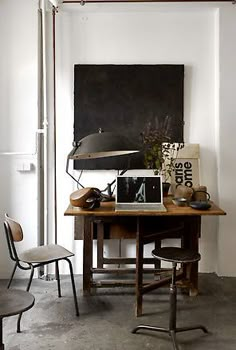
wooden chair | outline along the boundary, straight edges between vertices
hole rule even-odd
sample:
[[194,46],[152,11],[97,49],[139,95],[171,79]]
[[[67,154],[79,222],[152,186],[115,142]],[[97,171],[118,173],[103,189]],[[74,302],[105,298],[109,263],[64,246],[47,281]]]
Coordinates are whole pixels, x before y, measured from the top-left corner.
[[[21,225],[6,214],[5,213],[5,218],[4,225],[8,248],[10,257],[15,263],[7,288],[11,288],[10,287],[12,281],[17,267],[23,270],[30,270],[30,276],[26,290],[29,291],[33,277],[35,268],[53,263],[55,263],[57,284],[58,288],[58,297],[61,297],[60,277],[59,272],[59,266],[58,262],[61,260],[67,261],[69,265],[72,287],[76,312],[76,316],[80,315],[78,305],[75,285],[72,264],[69,258],[70,257],[75,255],[60,245],[54,244],[45,245],[29,249],[19,254],[18,254],[15,246],[15,242],[19,242],[23,240],[23,233]],[[18,320],[17,332],[20,332],[20,323],[21,315],[20,313]]]

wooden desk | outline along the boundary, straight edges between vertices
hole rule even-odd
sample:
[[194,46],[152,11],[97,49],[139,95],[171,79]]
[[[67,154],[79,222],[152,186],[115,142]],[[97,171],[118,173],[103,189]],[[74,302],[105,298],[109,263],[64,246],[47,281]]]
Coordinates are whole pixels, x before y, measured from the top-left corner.
[[[182,241],[181,245],[186,248],[190,248],[198,251],[199,247],[198,242],[201,230],[201,216],[223,215],[227,214],[212,202],[210,210],[196,210],[189,207],[178,207],[172,203],[171,197],[167,197],[164,203],[167,209],[167,212],[139,211],[115,211],[114,202],[101,203],[101,207],[91,211],[75,207],[69,206],[65,212],[65,216],[76,216],[83,217],[83,238],[84,242],[83,251],[83,289],[85,294],[89,294],[92,287],[106,287],[111,285],[102,281],[96,282],[93,278],[94,273],[116,272],[119,270],[103,268],[103,264],[134,263],[136,276],[134,281],[136,293],[136,316],[142,315],[142,302],[143,294],[162,286],[170,281],[169,277],[164,278],[147,284],[143,284],[143,264],[155,263],[152,258],[143,258],[144,244],[156,240],[157,236],[153,240],[154,234],[158,233],[160,239],[172,237],[169,233],[171,228],[173,229],[173,237],[181,237],[177,235],[174,228],[179,227],[182,231],[181,236]],[[103,248],[104,230],[108,227],[111,232],[110,238],[128,238],[132,237],[136,239],[136,258],[103,258]],[[191,271],[186,268],[179,277],[189,280],[188,286],[190,289],[190,294],[195,296],[198,292],[198,264],[196,263],[191,265]],[[93,239],[98,238],[98,257],[97,268],[93,268]],[[131,272],[131,269],[125,269],[119,268],[120,273]],[[117,280],[116,286],[120,284]],[[117,227],[121,228],[120,232]],[[155,267],[158,267],[156,262]]]

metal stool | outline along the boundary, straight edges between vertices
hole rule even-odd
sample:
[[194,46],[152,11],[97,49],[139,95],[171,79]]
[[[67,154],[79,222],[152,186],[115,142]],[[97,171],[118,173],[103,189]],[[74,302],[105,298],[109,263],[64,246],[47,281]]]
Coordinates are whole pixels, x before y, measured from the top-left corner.
[[[4,350],[3,337],[3,318],[6,317],[21,314],[26,311],[33,307],[35,300],[34,296],[30,293],[26,291],[14,289],[10,290],[9,289],[3,290],[1,288],[0,293],[0,350]],[[22,319],[18,319],[17,326],[17,330],[21,331],[20,330],[20,320]]]
[[132,333],[136,333],[139,329],[145,329],[153,331],[168,333],[172,339],[174,349],[178,350],[178,347],[176,339],[176,333],[181,332],[189,331],[190,330],[201,329],[203,332],[208,333],[208,330],[202,325],[193,325],[195,326],[176,328],[176,297],[177,293],[176,282],[176,267],[178,262],[182,264],[187,263],[193,263],[199,261],[201,257],[200,254],[188,249],[179,248],[175,247],[163,247],[165,248],[155,249],[152,252],[153,257],[161,260],[171,262],[173,267],[172,272],[172,280],[170,286],[170,307],[169,324],[169,328],[165,328],[152,326],[148,325],[139,325],[132,330]]

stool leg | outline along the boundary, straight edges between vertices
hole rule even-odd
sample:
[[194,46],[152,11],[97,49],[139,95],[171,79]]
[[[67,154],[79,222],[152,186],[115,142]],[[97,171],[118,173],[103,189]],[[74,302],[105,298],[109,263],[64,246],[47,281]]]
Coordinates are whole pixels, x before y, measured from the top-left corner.
[[139,325],[137,326],[130,332],[135,333],[139,330],[142,329],[144,329],[152,331],[162,332],[166,333],[170,333],[168,329],[162,327],[158,327],[149,325]]
[[172,341],[174,350],[179,350],[176,338],[176,334],[175,330],[170,330],[170,334]]
[[201,329],[204,333],[209,333],[206,327],[202,325],[193,325],[195,326],[185,327],[181,327],[176,329],[176,332],[183,332],[191,330]]
[[169,327],[170,331],[175,331],[176,327],[176,296],[177,292],[176,285],[176,263],[173,263],[172,276],[172,280],[170,286],[170,310]]
[[[155,269],[160,269],[161,267],[161,261],[158,259],[154,259],[154,263]],[[155,246],[155,249],[157,249],[161,248],[161,240],[159,239],[154,242]]]
[[0,350],[4,350],[4,345],[2,341],[3,341],[2,337],[3,339],[3,325],[2,318],[0,318]]
[[157,327],[149,325],[142,325],[142,324],[135,327],[132,331],[132,333],[136,333],[137,331],[141,329],[160,332],[168,333],[172,339],[173,347],[174,350],[179,350],[178,343],[177,345],[176,333],[178,332],[182,332],[191,330],[200,329],[205,333],[209,333],[208,332],[207,328],[202,325],[198,325],[187,327],[176,328],[177,302],[177,297],[176,276],[176,271],[177,263],[173,261],[172,266],[172,275],[170,287],[170,304],[169,323],[169,327],[168,329],[160,327]]
[[170,286],[170,309],[169,328],[169,333],[171,337],[173,345],[174,350],[179,350],[176,338],[176,324],[177,304],[177,297],[176,278],[176,268],[177,264],[176,263],[172,263],[172,278]]

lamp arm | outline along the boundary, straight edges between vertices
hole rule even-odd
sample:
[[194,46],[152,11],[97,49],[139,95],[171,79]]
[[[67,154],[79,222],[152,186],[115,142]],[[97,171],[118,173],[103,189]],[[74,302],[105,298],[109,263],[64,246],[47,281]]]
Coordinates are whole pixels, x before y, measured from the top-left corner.
[[68,168],[69,170],[69,163],[70,159],[68,156],[66,164],[66,173],[77,183],[80,187],[84,188],[84,187],[71,173],[70,175]]
[[[106,191],[108,192],[108,196],[111,197],[112,197],[114,189],[112,192],[111,188],[113,184],[114,185],[116,181],[116,179],[115,179],[110,183],[108,183],[106,188],[100,192],[104,192]],[[129,169],[124,169],[126,170],[122,170],[120,174],[121,175],[122,175]]]

